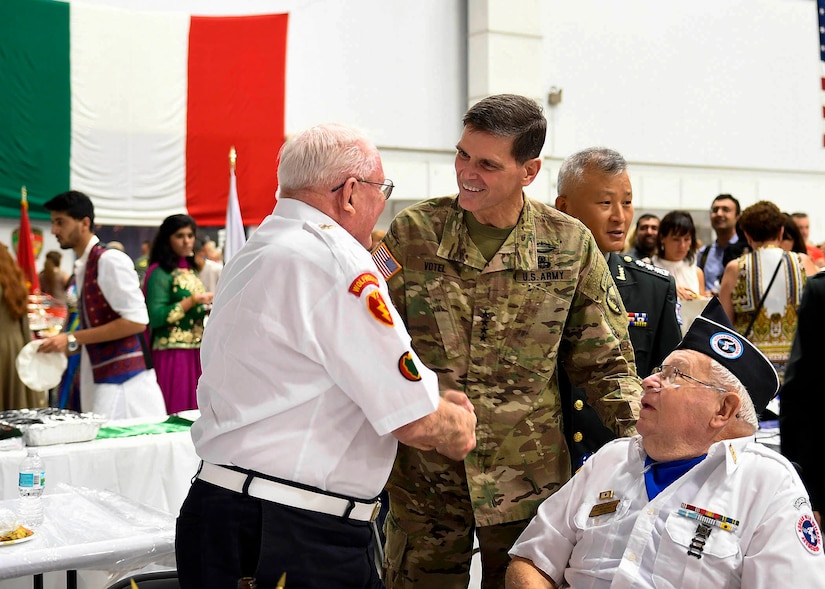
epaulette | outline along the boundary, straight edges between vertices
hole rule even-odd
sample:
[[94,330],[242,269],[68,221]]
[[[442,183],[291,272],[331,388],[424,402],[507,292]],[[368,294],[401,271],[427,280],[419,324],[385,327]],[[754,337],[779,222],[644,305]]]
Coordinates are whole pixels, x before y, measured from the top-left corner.
[[316,236],[328,246],[333,252],[337,251],[339,242],[345,234],[344,229],[337,225],[326,223],[321,223],[306,221],[303,228]]
[[634,263],[639,268],[643,269],[649,273],[661,276],[667,279],[670,275],[669,271],[665,269],[632,257],[633,256],[625,255],[621,258],[627,263]]

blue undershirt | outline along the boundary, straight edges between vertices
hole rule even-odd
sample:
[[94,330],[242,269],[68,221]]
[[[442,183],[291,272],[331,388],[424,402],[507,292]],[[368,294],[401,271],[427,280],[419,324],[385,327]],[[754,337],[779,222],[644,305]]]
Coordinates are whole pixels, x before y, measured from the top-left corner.
[[705,459],[707,454],[698,457],[666,462],[657,462],[648,456],[645,460],[645,470],[644,474],[647,494],[649,500],[653,500],[658,494],[693,467]]

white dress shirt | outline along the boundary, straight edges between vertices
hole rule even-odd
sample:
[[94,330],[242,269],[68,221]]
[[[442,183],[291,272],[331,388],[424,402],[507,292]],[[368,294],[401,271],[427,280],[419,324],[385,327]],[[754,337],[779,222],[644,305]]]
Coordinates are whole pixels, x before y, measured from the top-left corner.
[[[153,369],[144,371],[121,384],[95,383],[90,360],[84,345],[82,352],[80,371],[80,390],[81,410],[85,412],[91,411],[113,419],[126,419],[142,417],[154,418],[166,416],[165,404]],[[116,250],[107,250],[99,257],[97,281],[103,295],[113,310],[123,318],[136,323],[148,324],[148,313],[133,262],[126,253]],[[93,246],[99,242],[99,238],[93,235],[81,257],[75,261],[74,271],[77,296],[81,296],[88,257]]]
[[[815,523],[805,489],[792,465],[782,456],[748,437],[721,441],[710,447],[707,457],[649,501],[644,480],[645,454],[639,436],[614,440],[599,450],[561,490],[550,497],[540,507],[536,516],[509,552],[529,560],[558,583],[564,578],[573,589],[641,588],[698,589],[756,589],[788,586],[791,582],[801,588],[825,587],[825,556],[822,549],[822,537]],[[739,521],[731,531],[714,526],[701,551],[701,559],[687,553],[695,540],[699,522],[678,513],[683,503]],[[618,504],[609,512],[594,515],[594,506],[618,500]]]
[[[396,440],[390,432],[436,410],[439,400],[437,378],[415,356],[402,320],[391,303],[386,284],[366,249],[329,217],[301,201],[284,198],[223,270],[201,347],[203,370],[198,389],[198,404],[202,415],[191,430],[196,449],[203,460],[216,464],[229,464],[366,500],[379,494],[387,479],[396,453]],[[411,374],[402,360],[407,353],[417,369]]]

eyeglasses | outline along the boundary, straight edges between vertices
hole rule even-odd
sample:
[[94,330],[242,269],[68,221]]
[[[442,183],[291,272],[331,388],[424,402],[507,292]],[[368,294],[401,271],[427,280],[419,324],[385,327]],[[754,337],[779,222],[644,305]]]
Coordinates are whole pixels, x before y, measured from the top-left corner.
[[[385,179],[385,182],[381,183],[363,180],[364,179],[356,179],[357,182],[365,183],[379,186],[385,200],[389,199],[392,193],[394,187],[394,183],[389,179]],[[336,192],[344,186],[348,180],[346,180],[331,190],[330,192]]]
[[652,370],[651,375],[659,375],[660,380],[664,382],[668,386],[678,389],[679,385],[675,383],[677,376],[694,382],[705,387],[724,393],[728,392],[726,389],[704,382],[681,371],[673,365],[664,364],[657,367]]

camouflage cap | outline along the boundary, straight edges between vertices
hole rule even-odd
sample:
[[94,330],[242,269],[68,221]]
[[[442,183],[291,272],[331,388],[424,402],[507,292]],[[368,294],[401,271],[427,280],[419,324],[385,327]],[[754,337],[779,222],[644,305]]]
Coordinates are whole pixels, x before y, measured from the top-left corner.
[[713,297],[700,315],[694,320],[677,349],[697,351],[710,357],[725,367],[739,380],[749,393],[757,413],[761,413],[776,394],[780,385],[778,375],[772,364],[758,348],[740,334],[734,330],[718,298]]

